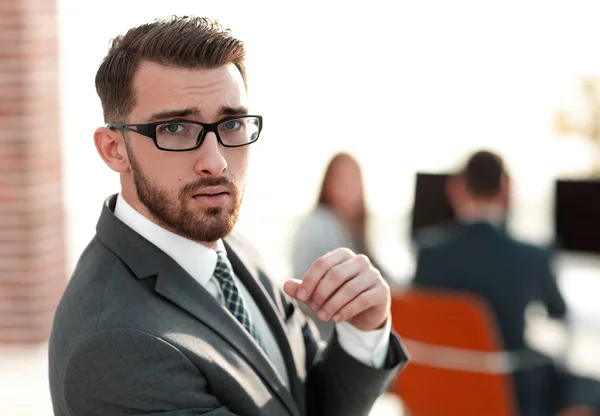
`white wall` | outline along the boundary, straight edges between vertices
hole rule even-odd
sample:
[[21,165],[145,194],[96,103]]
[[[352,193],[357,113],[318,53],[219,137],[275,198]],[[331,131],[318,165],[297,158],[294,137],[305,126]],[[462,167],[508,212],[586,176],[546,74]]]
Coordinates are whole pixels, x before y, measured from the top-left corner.
[[[577,109],[581,101],[577,81],[579,76],[600,73],[598,18],[600,6],[596,1],[438,1],[298,2],[290,7],[287,2],[184,1],[146,2],[127,0],[82,1],[61,0],[61,81],[66,189],[65,194],[70,221],[71,265],[92,235],[104,197],[118,190],[117,177],[102,164],[93,147],[92,133],[102,122],[101,110],[94,88],[94,74],[108,47],[109,39],[135,25],[171,14],[192,14],[218,18],[247,44],[252,111],[265,116],[265,132],[256,145],[240,224],[284,272],[286,245],[293,219],[310,209],[326,162],[334,151],[344,148],[355,152],[364,165],[369,205],[379,218],[375,232],[383,262],[399,270],[406,259],[398,255],[401,220],[410,207],[416,169],[443,170],[455,166],[468,151],[483,146],[500,151],[506,157],[516,182],[514,230],[526,238],[539,241],[551,238],[551,184],[557,174],[581,172],[591,163],[587,144],[575,137],[558,139],[552,131],[552,114],[560,107]],[[297,128],[297,119],[307,119],[304,129]]]

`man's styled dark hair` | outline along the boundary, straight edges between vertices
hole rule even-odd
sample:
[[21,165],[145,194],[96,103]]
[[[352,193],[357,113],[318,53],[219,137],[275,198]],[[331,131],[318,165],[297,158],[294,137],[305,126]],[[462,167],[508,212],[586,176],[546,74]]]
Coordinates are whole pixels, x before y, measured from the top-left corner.
[[464,179],[468,190],[474,197],[483,198],[491,198],[495,196],[500,192],[503,178],[506,173],[504,168],[504,164],[500,156],[492,152],[483,150],[475,153],[470,157],[462,173]]
[[96,75],[96,89],[101,101],[105,122],[125,122],[136,101],[133,89],[133,80],[137,69],[142,61],[150,61],[171,67],[191,69],[212,69],[232,63],[238,68],[247,87],[245,64],[245,50],[243,42],[230,35],[229,29],[224,29],[219,22],[208,19],[188,16],[178,17],[174,16],[167,19],[158,19],[151,23],[132,28],[124,35],[120,35],[113,39],[107,55],[101,64]]

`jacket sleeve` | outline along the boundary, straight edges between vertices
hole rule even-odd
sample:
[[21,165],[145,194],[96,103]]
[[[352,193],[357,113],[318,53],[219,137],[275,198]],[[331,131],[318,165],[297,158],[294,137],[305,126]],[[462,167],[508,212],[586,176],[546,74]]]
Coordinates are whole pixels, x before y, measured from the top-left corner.
[[549,316],[561,319],[565,317],[567,312],[567,306],[560,292],[552,266],[551,256],[547,252],[543,252],[541,257],[540,266],[540,297],[548,312]]
[[[390,334],[390,343],[383,369],[377,369],[363,364],[344,351],[335,334],[324,350],[320,350],[315,346],[314,335],[313,331],[305,327],[304,335],[307,348],[307,361],[312,355],[313,359],[308,365],[306,388],[307,396],[307,414],[319,416],[365,416],[369,414],[376,399],[385,392],[398,373],[407,362],[407,357],[398,338],[394,333]],[[311,350],[317,354],[310,354]]]

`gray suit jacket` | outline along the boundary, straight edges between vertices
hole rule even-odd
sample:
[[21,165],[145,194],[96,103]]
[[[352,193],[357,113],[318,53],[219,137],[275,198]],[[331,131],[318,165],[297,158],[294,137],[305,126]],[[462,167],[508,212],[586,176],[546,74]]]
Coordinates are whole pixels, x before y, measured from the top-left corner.
[[116,196],[112,196],[103,208],[97,227],[97,234],[83,253],[56,312],[49,347],[49,365],[50,385],[55,414],[60,416],[145,414],[150,415],[366,415],[377,397],[384,391],[407,359],[397,337],[392,335],[384,369],[374,369],[359,362],[344,352],[335,336],[326,349],[314,334],[314,326],[306,320],[297,304],[276,287],[256,262],[256,253],[240,240],[230,237],[225,240],[229,257],[235,272],[257,302],[273,332],[283,355],[291,384],[286,385],[269,359],[238,322],[200,285],[167,255],[117,219],[113,213]]

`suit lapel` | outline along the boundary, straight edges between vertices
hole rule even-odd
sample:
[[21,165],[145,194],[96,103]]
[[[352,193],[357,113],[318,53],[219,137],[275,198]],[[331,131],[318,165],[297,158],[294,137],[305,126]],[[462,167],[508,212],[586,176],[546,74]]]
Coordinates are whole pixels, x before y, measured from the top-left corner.
[[278,309],[275,303],[278,294],[271,281],[263,281],[255,264],[255,258],[253,260],[246,249],[235,247],[234,239],[228,238],[225,242],[229,259],[236,275],[241,280],[255,300],[273,333],[283,356],[288,374],[292,395],[298,400],[300,400],[301,394],[301,387],[291,347],[289,343],[285,325],[282,319],[283,311],[277,313]]
[[[107,200],[97,226],[97,237],[128,266],[138,279],[144,279],[156,275],[155,291],[181,308],[209,327],[231,345],[255,370],[288,408],[292,415],[298,415],[297,407],[290,393],[284,385],[276,369],[262,350],[236,319],[223,308],[207,290],[200,285],[170,257],[157,247],[142,237],[115,217],[113,212],[116,201],[116,195]],[[247,277],[237,276],[244,280],[252,296],[256,296],[256,283],[249,285]],[[263,298],[255,298],[260,307],[264,307]],[[287,365],[288,358],[284,353]]]
[[173,261],[168,264],[158,274],[155,288],[156,292],[168,299],[208,326],[230,344],[255,370],[279,397],[288,408],[291,414],[297,414],[296,407],[292,397],[285,387],[279,375],[270,360],[242,326],[231,314],[227,313],[211,294],[202,287],[190,276]]

